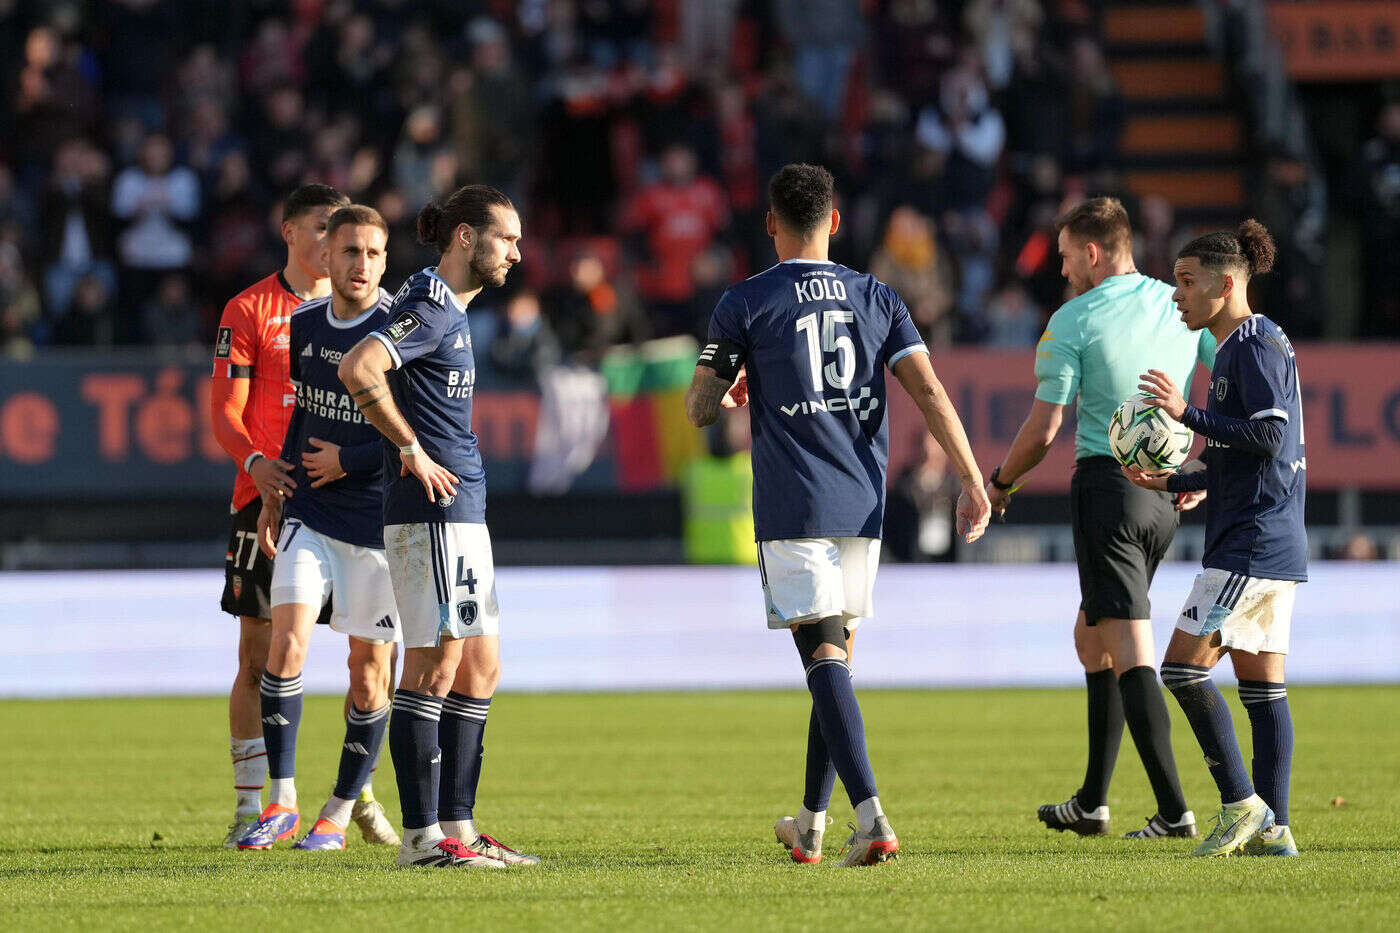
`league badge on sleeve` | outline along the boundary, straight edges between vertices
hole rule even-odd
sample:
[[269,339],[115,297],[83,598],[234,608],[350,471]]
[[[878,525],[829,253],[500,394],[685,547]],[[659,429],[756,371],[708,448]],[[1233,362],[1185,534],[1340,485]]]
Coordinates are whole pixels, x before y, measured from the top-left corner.
[[421,325],[420,321],[410,313],[405,313],[384,329],[384,334],[396,345],[400,343],[409,335]]
[[227,326],[223,326],[218,328],[214,352],[215,359],[228,359],[231,355],[233,332],[232,327]]

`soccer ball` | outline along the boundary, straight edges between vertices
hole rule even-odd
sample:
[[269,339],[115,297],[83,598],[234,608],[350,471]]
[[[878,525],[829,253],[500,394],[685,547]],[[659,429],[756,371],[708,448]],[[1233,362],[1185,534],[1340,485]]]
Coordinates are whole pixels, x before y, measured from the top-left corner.
[[1116,459],[1125,466],[1137,466],[1146,471],[1153,472],[1176,469],[1184,463],[1189,454],[1194,439],[1192,431],[1169,417],[1158,408],[1147,404],[1144,396],[1135,396],[1123,402],[1116,410],[1110,421],[1108,431],[1109,445]]

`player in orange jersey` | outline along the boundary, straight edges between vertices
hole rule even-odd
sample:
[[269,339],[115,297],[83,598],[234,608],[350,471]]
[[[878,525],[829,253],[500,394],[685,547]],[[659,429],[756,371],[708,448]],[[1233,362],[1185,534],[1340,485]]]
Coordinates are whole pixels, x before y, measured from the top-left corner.
[[247,288],[226,304],[216,338],[211,391],[211,419],[216,438],[238,467],[231,504],[232,528],[226,560],[221,609],[240,618],[238,670],[229,698],[230,745],[237,801],[234,821],[224,842],[229,848],[261,811],[261,791],[268,774],[260,717],[259,688],[268,654],[271,625],[270,589],[272,562],[259,549],[256,538],[261,495],[285,496],[294,492],[290,465],[278,459],[296,398],[289,376],[289,323],[293,310],[303,301],[330,293],[323,243],[329,215],[351,202],[344,194],[328,186],[308,183],[291,192],[284,204],[281,232],[288,249],[286,267]]

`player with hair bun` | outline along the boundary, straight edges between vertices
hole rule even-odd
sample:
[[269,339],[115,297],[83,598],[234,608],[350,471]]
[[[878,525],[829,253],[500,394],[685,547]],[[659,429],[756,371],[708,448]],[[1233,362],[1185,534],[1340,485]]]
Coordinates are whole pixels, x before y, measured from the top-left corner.
[[[1216,827],[1193,853],[1198,856],[1258,855],[1293,856],[1299,854],[1288,824],[1288,795],[1294,737],[1284,676],[1292,611],[1298,585],[1307,579],[1307,543],[1304,522],[1306,463],[1299,379],[1294,349],[1278,324],[1250,310],[1246,293],[1250,277],[1270,271],[1275,257],[1275,242],[1261,223],[1247,219],[1235,232],[1214,232],[1191,241],[1177,255],[1174,299],[1188,328],[1211,330],[1219,343],[1206,410],[1189,405],[1167,375],[1154,369],[1143,375],[1141,388],[1151,396],[1149,402],[1207,439],[1204,471],[1159,476],[1124,467],[1125,475],[1140,487],[1173,491],[1206,489],[1207,524],[1203,567],[1178,621],[1161,668],[1162,680],[1178,700],[1202,748],[1223,800]],[[1211,670],[1227,652],[1239,681],[1239,694],[1251,721],[1254,754],[1252,776],[1246,772],[1225,699],[1211,679]]]
[[338,372],[362,413],[385,437],[387,485],[383,512],[385,551],[406,654],[389,724],[389,743],[400,791],[404,830],[398,865],[455,868],[538,864],[539,859],[513,850],[474,828],[473,809],[481,768],[485,721],[500,677],[499,616],[490,539],[485,522],[485,477],[471,419],[476,372],[466,306],[485,288],[502,286],[510,269],[519,261],[520,219],[508,196],[493,188],[471,184],[422,209],[418,217],[418,239],[442,253],[439,264],[410,276],[395,298],[386,325],[357,344],[343,359]]

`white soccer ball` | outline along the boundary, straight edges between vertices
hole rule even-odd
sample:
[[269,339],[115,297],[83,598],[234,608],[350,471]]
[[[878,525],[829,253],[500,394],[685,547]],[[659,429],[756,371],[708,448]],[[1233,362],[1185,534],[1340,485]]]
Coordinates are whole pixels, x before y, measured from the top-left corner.
[[1108,436],[1110,447],[1117,460],[1125,466],[1137,466],[1146,471],[1153,472],[1176,469],[1186,461],[1194,440],[1192,431],[1169,417],[1158,408],[1147,404],[1144,396],[1139,395],[1124,401],[1115,412],[1109,423]]

